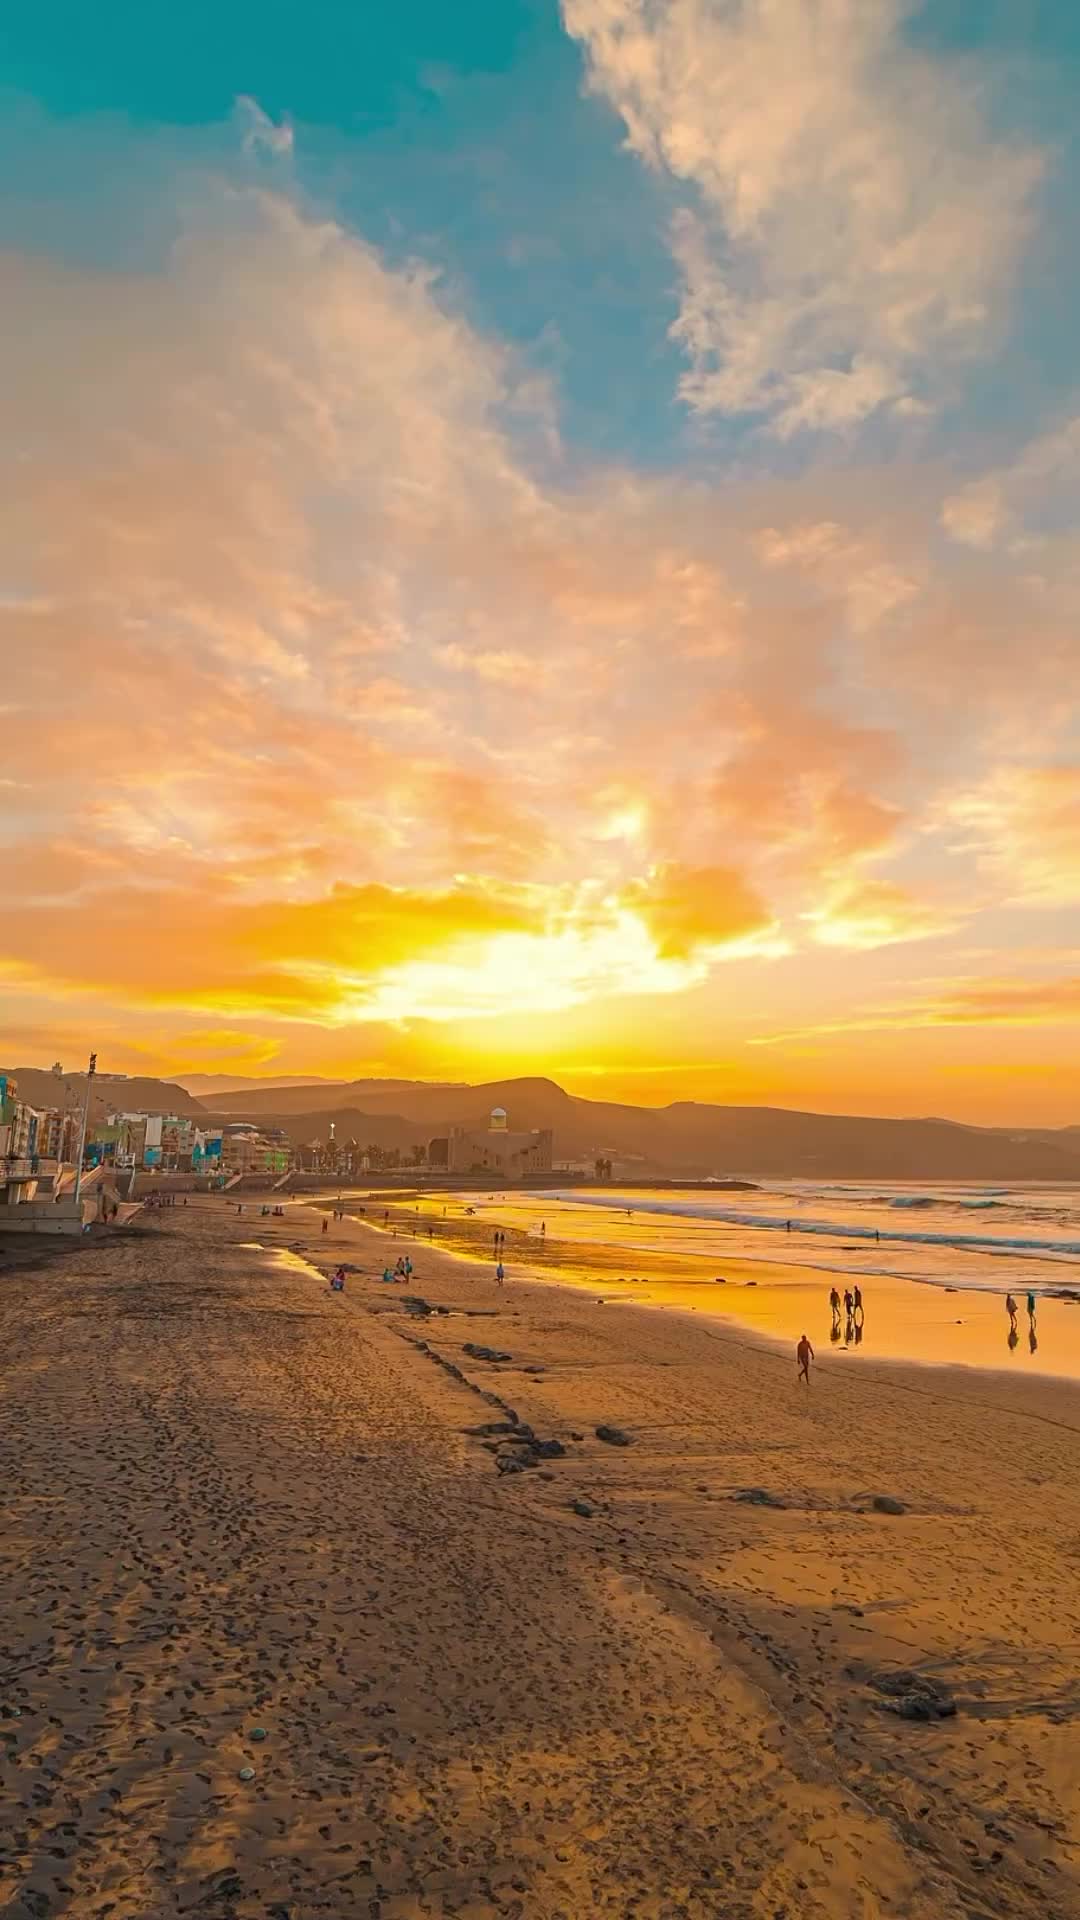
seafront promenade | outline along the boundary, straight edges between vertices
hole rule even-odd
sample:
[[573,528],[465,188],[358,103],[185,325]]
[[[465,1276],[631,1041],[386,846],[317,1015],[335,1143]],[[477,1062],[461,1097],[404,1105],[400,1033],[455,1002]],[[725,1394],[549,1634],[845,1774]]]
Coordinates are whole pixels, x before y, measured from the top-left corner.
[[[1076,1770],[1080,1389],[1063,1382],[823,1359],[803,1393],[785,1352],[717,1325],[511,1278],[499,1290],[488,1266],[321,1214],[301,1203],[276,1220],[200,1195],[186,1208],[144,1215],[120,1238],[58,1250],[6,1250],[0,1269],[0,1486],[0,1908],[17,1919],[157,1920],[175,1915],[552,1920],[710,1920],[1065,1919],[1080,1912],[1080,1785]],[[377,1277],[406,1250],[416,1267],[407,1290]],[[345,1295],[330,1295],[324,1273],[348,1264]]]

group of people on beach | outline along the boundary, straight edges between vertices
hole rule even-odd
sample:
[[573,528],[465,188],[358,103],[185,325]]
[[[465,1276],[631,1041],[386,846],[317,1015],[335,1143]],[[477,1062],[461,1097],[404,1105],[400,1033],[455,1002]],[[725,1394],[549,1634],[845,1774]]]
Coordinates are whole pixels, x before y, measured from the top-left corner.
[[[846,1341],[861,1345],[864,1314],[862,1291],[856,1283],[841,1293],[834,1284],[829,1297],[831,1316],[831,1335],[834,1342],[840,1338],[841,1326],[841,1308],[843,1312]],[[797,1345],[796,1354],[798,1371],[797,1380],[809,1386],[811,1362],[814,1358],[814,1348],[804,1332]]]
[[[1038,1347],[1037,1326],[1037,1301],[1034,1292],[1029,1290],[1026,1295],[1026,1309],[1028,1321],[1028,1333],[1029,1347],[1032,1354],[1036,1353]],[[1006,1296],[1005,1306],[1009,1321],[1007,1344],[1011,1352],[1015,1349],[1019,1339],[1017,1319],[1019,1309],[1017,1301],[1010,1291]]]
[[413,1271],[412,1261],[407,1256],[400,1257],[392,1271],[388,1265],[384,1268],[382,1279],[384,1283],[389,1284],[406,1281],[411,1278]]

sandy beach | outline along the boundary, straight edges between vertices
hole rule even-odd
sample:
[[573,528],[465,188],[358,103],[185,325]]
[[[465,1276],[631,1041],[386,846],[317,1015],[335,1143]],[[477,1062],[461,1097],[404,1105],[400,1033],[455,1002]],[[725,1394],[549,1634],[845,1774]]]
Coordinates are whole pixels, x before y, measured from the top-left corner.
[[[1061,1381],[820,1357],[807,1394],[789,1357],[752,1333],[514,1277],[499,1290],[490,1267],[412,1242],[296,1204],[278,1221],[209,1196],[64,1253],[8,1253],[0,1266],[5,1522],[0,1550],[0,1906],[18,1920],[64,1915],[131,1920],[177,1915],[550,1920],[699,1920],[957,1920],[1080,1915],[1080,1691],[1080,1386]],[[406,1291],[376,1277],[406,1249],[417,1268]],[[340,1259],[352,1266],[343,1298],[322,1277]],[[448,1313],[407,1311],[404,1292]]]

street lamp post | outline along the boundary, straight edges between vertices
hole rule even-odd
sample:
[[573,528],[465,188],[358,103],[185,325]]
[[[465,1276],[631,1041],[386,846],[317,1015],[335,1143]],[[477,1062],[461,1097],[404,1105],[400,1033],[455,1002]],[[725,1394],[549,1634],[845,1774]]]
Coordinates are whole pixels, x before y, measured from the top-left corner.
[[88,1121],[88,1113],[92,1080],[96,1071],[96,1053],[90,1053],[85,1090],[77,1160],[74,1199],[77,1208],[80,1204],[84,1154]]

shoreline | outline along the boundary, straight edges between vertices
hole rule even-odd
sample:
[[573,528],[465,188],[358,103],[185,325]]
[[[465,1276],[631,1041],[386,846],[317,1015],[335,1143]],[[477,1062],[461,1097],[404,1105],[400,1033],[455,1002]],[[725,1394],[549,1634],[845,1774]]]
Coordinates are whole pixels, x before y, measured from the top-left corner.
[[[992,1373],[1006,1379],[1021,1375],[1035,1382],[1080,1381],[1080,1312],[1068,1290],[1038,1294],[1037,1320],[1023,1319],[1024,1335],[1014,1337],[1003,1314],[1006,1288],[977,1287],[864,1268],[856,1270],[774,1260],[742,1252],[722,1260],[693,1248],[674,1254],[560,1239],[563,1221],[545,1239],[511,1226],[503,1256],[509,1276],[532,1279],[593,1300],[602,1293],[608,1304],[636,1304],[743,1329],[792,1352],[801,1332],[808,1332],[819,1357],[836,1351],[860,1367],[889,1364]],[[382,1236],[441,1251],[491,1271],[494,1262],[489,1237],[501,1210],[495,1196],[482,1217],[423,1213],[410,1204],[395,1208],[342,1197],[347,1219]],[[826,1287],[816,1288],[811,1276],[819,1273],[862,1285],[867,1310],[859,1325],[831,1320]],[[334,1194],[312,1195],[303,1203],[328,1212],[339,1204]],[[725,1268],[722,1282],[700,1270],[719,1264]],[[629,1251],[637,1251],[638,1274],[627,1273]],[[513,1199],[506,1200],[505,1218],[512,1220]],[[437,1237],[429,1241],[426,1229],[434,1223]]]

